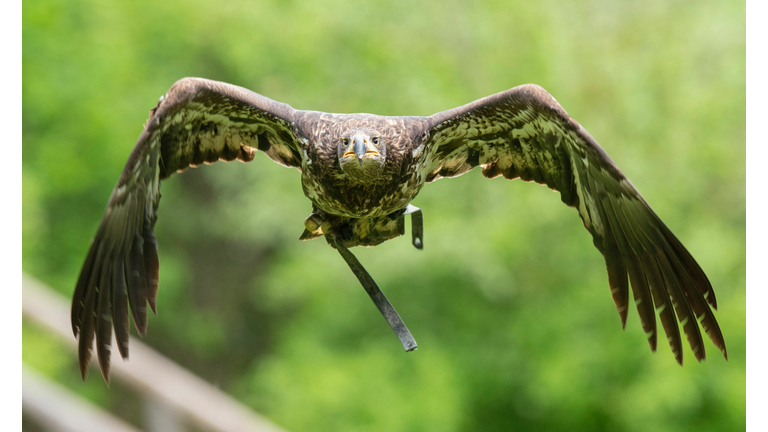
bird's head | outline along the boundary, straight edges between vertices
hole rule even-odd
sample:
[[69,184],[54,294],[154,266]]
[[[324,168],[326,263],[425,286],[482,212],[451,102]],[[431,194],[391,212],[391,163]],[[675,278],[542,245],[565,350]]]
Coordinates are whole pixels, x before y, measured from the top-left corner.
[[383,170],[386,158],[386,143],[379,132],[372,128],[358,127],[344,132],[338,139],[338,156],[341,169],[347,175],[361,182],[369,182],[375,180]]

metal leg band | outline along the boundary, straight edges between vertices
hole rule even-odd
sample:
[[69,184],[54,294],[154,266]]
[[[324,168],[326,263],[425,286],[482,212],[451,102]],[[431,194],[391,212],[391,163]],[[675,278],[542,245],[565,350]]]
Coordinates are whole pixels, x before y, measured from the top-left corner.
[[406,208],[404,215],[411,214],[413,245],[418,249],[423,249],[423,214],[421,209],[409,204]]

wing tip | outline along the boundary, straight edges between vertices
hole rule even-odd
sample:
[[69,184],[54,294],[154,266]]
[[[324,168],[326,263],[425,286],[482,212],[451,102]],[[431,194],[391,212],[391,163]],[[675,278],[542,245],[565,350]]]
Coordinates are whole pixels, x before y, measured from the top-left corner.
[[654,325],[654,328],[647,334],[646,335],[652,352],[656,352],[657,350],[657,331]]
[[134,325],[138,334],[142,338],[146,336],[147,332],[147,323],[145,323],[141,324],[134,320]]
[[100,356],[99,360],[99,364],[101,373],[104,380],[107,386],[108,387],[109,387],[110,381],[110,369],[111,371],[110,363],[110,359],[108,358],[102,360]]
[[78,340],[78,360],[81,377],[84,383],[86,381],[91,359],[91,348],[85,348],[85,340],[84,342],[81,336]]

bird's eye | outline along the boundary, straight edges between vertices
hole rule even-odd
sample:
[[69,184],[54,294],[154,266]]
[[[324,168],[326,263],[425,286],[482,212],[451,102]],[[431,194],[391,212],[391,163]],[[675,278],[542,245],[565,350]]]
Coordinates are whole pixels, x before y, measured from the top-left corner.
[[349,140],[348,138],[347,138],[342,138],[341,140],[341,144],[346,146],[347,144],[348,146]]
[[373,144],[378,147],[380,143],[380,137],[373,137],[372,140]]

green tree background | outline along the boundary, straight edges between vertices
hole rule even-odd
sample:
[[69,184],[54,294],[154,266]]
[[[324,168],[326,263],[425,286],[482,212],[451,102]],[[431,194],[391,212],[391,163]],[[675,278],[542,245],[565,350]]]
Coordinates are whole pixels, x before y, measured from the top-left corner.
[[[160,246],[161,276],[157,317],[151,317],[147,343],[292,431],[483,431],[502,430],[719,431],[745,428],[745,3],[738,1],[432,1],[357,2],[353,1],[176,1],[24,0],[23,15],[23,269],[69,296],[109,195],[148,114],[158,99],[179,77],[198,76],[235,83],[300,109],[392,115],[429,115],[529,81],[542,85],[597,139],[706,271],[719,298],[718,317],[730,352],[727,363],[707,340],[708,360],[698,365],[686,345],[684,368],[677,365],[662,338],[657,354],[650,353],[634,310],[623,332],[609,292],[604,263],[576,214],[547,188],[519,181],[487,180],[477,172],[427,185],[414,203],[425,211],[425,250],[416,251],[405,236],[372,249],[354,250],[400,312],[419,343],[419,351],[406,354],[341,258],[321,240],[298,242],[310,205],[301,192],[299,172],[282,168],[261,155],[249,164],[223,163],[186,172],[165,182],[156,231]],[[87,383],[81,384],[74,355],[31,323],[23,323],[23,361],[140,426],[142,401],[117,382],[108,390],[94,369]]]

